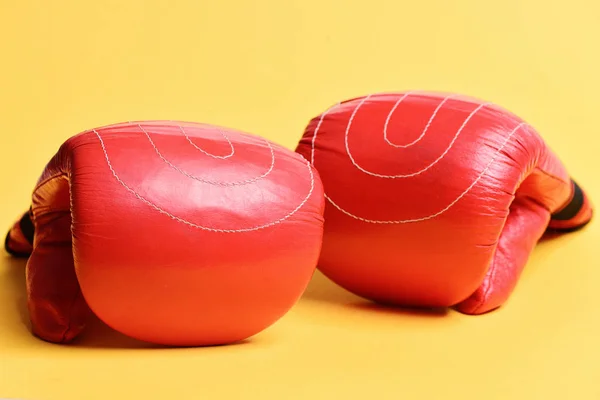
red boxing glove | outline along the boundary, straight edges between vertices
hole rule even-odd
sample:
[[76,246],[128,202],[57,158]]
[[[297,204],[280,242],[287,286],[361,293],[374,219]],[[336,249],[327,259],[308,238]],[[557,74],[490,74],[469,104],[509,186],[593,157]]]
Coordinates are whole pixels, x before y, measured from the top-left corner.
[[319,267],[325,275],[351,292],[374,301],[396,305],[436,307],[454,306],[463,313],[480,314],[497,308],[508,299],[534,246],[548,228],[560,231],[569,231],[585,225],[592,217],[592,206],[581,188],[571,179],[565,168],[532,127],[513,114],[494,105],[463,96],[408,92],[395,94],[377,94],[345,101],[333,107],[310,122],[296,150],[317,167],[324,186],[326,199],[324,240]]
[[34,334],[50,342],[69,342],[83,330],[89,308],[112,328],[137,339],[167,345],[209,345],[230,343],[250,337],[274,323],[292,307],[303,293],[315,269],[322,241],[324,199],[320,180],[315,170],[298,154],[255,136],[200,124],[147,121],[113,125],[81,133],[66,141],[47,166],[34,190],[31,209],[12,228],[6,238],[6,249],[13,254],[29,256],[27,267],[28,306]]

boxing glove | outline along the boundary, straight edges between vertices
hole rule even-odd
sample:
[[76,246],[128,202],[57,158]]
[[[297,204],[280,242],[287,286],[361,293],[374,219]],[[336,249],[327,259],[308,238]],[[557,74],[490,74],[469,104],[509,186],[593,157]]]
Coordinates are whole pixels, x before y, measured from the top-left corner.
[[317,167],[324,186],[326,199],[324,240],[318,268],[335,283],[360,296],[385,304],[419,307],[454,307],[465,314],[481,314],[495,309],[506,302],[514,288],[533,248],[544,233],[550,229],[563,232],[581,227],[591,220],[592,206],[588,198],[534,128],[512,113],[498,106],[465,96],[427,92],[404,92],[375,94],[341,102],[311,120],[296,150]]
[[14,225],[6,237],[6,249],[16,256],[28,256],[26,272],[28,306],[33,333],[46,341],[60,343],[70,342],[81,333],[90,311],[115,330],[134,338],[163,345],[196,346],[232,343],[253,336],[275,322],[291,308],[303,293],[315,269],[322,241],[324,200],[321,181],[311,165],[299,155],[257,136],[219,127],[184,122],[146,121],[113,125],[82,132],[66,141],[47,165],[33,191],[31,207]]

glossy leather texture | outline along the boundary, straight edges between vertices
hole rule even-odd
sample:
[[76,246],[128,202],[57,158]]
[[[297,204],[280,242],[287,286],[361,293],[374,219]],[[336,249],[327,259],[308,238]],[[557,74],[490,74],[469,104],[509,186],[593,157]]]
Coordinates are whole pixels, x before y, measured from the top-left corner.
[[324,240],[319,266],[323,273],[335,282],[358,295],[381,303],[409,306],[440,307],[454,306],[463,313],[479,314],[495,309],[508,299],[535,244],[549,227],[563,232],[585,225],[592,217],[592,207],[584,192],[573,182],[564,166],[532,127],[515,115],[495,105],[462,95],[426,92],[403,92],[374,94],[341,102],[310,121],[296,150],[318,169],[324,186],[326,199]]
[[83,132],[66,141],[48,164],[34,189],[31,210],[16,223],[7,235],[6,249],[13,254],[27,256],[27,287],[29,311],[34,333],[46,341],[63,343],[71,341],[82,332],[90,309],[109,326],[131,337],[160,344],[188,346],[225,344],[248,338],[274,323],[294,305],[302,294],[315,270],[322,241],[324,201],[321,182],[317,173],[300,155],[257,136],[219,127],[194,123],[163,121],[145,121],[112,125]]

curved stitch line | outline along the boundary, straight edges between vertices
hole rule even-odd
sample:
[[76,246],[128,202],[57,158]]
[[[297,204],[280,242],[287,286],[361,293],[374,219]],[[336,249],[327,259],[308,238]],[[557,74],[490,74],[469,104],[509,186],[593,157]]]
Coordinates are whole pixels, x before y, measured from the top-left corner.
[[392,109],[388,115],[385,122],[384,129],[384,140],[391,146],[398,148],[407,148],[412,146],[421,141],[425,135],[437,114],[443,105],[450,99],[457,96],[457,94],[452,94],[445,97],[436,108],[427,123],[424,129],[419,137],[411,142],[407,144],[396,144],[391,142],[388,138],[388,126],[392,116],[395,111],[399,105],[408,95],[414,92],[406,92],[394,105]]
[[195,144],[190,138],[187,134],[182,126],[178,125],[181,131],[189,143],[198,150],[207,155],[214,158],[219,159],[225,159],[229,158],[235,154],[235,150],[233,145],[228,137],[220,128],[216,127],[215,128],[225,139],[228,143],[230,147],[231,151],[228,155],[222,156],[214,155],[206,151]]
[[[325,117],[328,113],[343,104],[339,101],[321,114],[317,125],[313,134],[311,145],[311,157],[310,161],[314,166],[314,156],[316,148],[316,142],[317,134],[323,122]],[[546,171],[538,166],[536,166],[535,169],[546,175],[567,185],[570,185],[571,183],[563,180],[563,179],[552,174]],[[445,101],[454,97],[461,96],[456,94],[453,94],[446,97],[440,104],[430,119],[425,129],[432,123],[433,118]],[[419,91],[412,91],[411,93],[415,94],[420,93]],[[372,97],[378,95],[376,94],[374,95],[369,95],[366,97]],[[477,103],[467,102],[470,104],[475,104]],[[493,103],[486,103],[490,105]],[[389,143],[393,146],[395,144]],[[411,145],[411,144],[405,146],[407,147]],[[383,96],[386,94],[380,94]],[[398,146],[403,146],[401,145],[395,145]]]
[[361,171],[369,175],[381,178],[392,179],[414,177],[428,170],[439,162],[449,152],[462,131],[473,116],[484,107],[492,103],[480,103],[467,117],[459,128],[446,149],[439,157],[426,167],[418,171],[409,174],[387,175],[378,174],[367,170],[358,165],[351,153],[348,141],[349,132],[354,118],[358,110],[362,105],[370,96],[370,95],[364,98],[357,106],[354,110],[349,119],[345,133],[345,143],[346,151],[353,165]]
[[188,173],[173,164],[164,157],[155,144],[146,130],[139,124],[137,124],[147,138],[157,154],[166,164],[180,173],[191,179],[209,184],[221,186],[237,186],[252,183],[264,178],[270,174],[274,168],[275,160],[274,150],[269,142],[265,139],[263,139],[268,146],[271,156],[271,161],[269,169],[264,173],[257,177],[240,181],[233,181],[227,182],[207,180]]
[[94,128],[93,130],[100,142],[107,164],[112,174],[119,183],[128,191],[144,203],[161,213],[166,215],[176,221],[197,229],[219,233],[240,233],[256,231],[275,226],[283,222],[292,216],[304,206],[313,193],[315,184],[314,174],[311,165],[306,161],[306,165],[309,171],[310,179],[310,189],[306,196],[297,207],[283,217],[279,219],[266,224],[240,229],[224,229],[208,227],[193,223],[172,214],[163,209],[154,203],[148,200],[126,184],[118,175],[114,169],[108,155],[105,144],[100,134]]
[[476,185],[489,169],[497,157],[515,133],[523,126],[530,126],[526,123],[522,122],[513,129],[493,156],[485,167],[469,187],[468,187],[454,200],[447,206],[441,210],[428,216],[419,218],[402,220],[375,220],[363,218],[355,215],[344,209],[337,204],[326,194],[324,195],[330,203],[341,212],[353,218],[367,223],[384,224],[398,224],[419,222],[435,218],[447,211],[459,201]]

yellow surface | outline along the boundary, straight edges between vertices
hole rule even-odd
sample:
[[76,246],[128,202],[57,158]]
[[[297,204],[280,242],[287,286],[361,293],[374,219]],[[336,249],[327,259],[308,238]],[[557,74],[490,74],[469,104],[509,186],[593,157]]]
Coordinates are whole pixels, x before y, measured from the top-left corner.
[[[182,119],[226,125],[259,134],[292,148],[309,118],[340,99],[382,90],[427,89],[460,92],[500,103],[535,125],[596,202],[600,205],[598,99],[600,88],[600,2],[589,0],[503,0],[348,1],[344,0],[161,1],[139,0],[85,1],[1,0],[0,5],[0,227],[7,227],[27,206],[31,188],[47,161],[66,138],[84,129],[115,122],[144,119]],[[112,399],[545,399],[600,399],[600,315],[600,232],[598,220],[583,231],[538,246],[510,302],[501,310],[478,318],[455,313],[425,314],[378,308],[349,295],[317,274],[303,300],[276,325],[242,345],[203,349],[147,349],[100,326],[91,329],[81,344],[69,347],[46,344],[29,336],[24,307],[23,264],[0,254],[0,396],[31,400]]]

